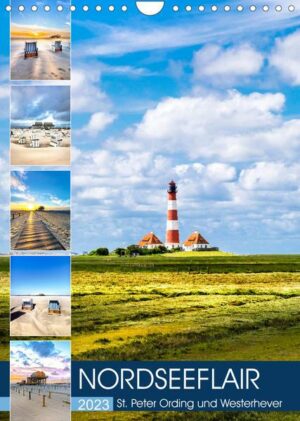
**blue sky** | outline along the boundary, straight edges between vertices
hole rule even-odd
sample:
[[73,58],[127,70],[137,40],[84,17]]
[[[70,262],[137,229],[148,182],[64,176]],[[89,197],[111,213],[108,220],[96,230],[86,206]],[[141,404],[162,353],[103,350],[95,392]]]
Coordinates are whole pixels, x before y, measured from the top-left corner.
[[[263,1],[254,2],[260,10],[256,12],[197,12],[196,2],[189,2],[194,8],[192,12],[172,12],[169,2],[159,16],[144,17],[130,4],[128,12],[108,12],[106,8],[101,13],[76,11],[72,16],[73,49],[72,84],[73,163],[72,168],[73,224],[72,228],[73,250],[79,252],[102,246],[113,248],[135,243],[148,231],[154,231],[162,241],[165,235],[166,189],[168,181],[173,178],[177,181],[181,240],[185,239],[193,230],[199,230],[211,243],[225,250],[241,253],[298,253],[300,240],[299,184],[300,168],[297,158],[300,148],[299,88],[300,45],[299,10],[278,12],[262,12]],[[76,1],[77,6],[89,2]],[[225,2],[218,2],[221,9]]]
[[57,127],[70,127],[70,87],[66,86],[13,86],[11,92],[11,127],[31,127],[36,121],[41,122],[52,122]]
[[46,207],[46,209],[53,208],[61,209],[70,205],[70,171],[12,171],[11,176],[11,201],[12,205],[27,203],[42,205]]
[[67,256],[11,256],[11,295],[36,295],[42,293],[46,295],[70,295],[70,258]]

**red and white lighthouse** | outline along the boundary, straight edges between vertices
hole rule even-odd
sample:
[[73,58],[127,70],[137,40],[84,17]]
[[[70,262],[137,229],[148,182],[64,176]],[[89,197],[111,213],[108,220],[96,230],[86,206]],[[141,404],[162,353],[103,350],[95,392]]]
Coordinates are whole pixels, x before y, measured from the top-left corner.
[[167,222],[166,237],[166,241],[165,246],[170,249],[180,247],[179,232],[178,216],[177,205],[177,198],[176,196],[177,192],[177,188],[176,184],[173,180],[169,182],[168,191],[168,203]]

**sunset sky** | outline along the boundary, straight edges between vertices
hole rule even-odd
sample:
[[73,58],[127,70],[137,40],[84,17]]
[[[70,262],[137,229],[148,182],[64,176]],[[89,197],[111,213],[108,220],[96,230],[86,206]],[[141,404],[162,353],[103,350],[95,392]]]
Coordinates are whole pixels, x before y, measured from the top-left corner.
[[11,18],[11,39],[27,39],[31,38],[38,39],[47,39],[58,34],[62,38],[70,38],[70,13],[68,9],[66,9],[62,12],[57,13],[56,10],[57,5],[61,4],[68,5],[68,3],[63,1],[47,0],[47,4],[51,8],[49,12],[45,12],[43,9],[43,3],[39,2],[39,7],[36,12],[32,12],[29,6],[26,6],[25,11],[21,12],[18,10],[18,6],[24,4],[24,1],[12,0],[11,3],[12,7]]
[[70,353],[70,341],[11,341],[10,363],[11,367],[11,383],[19,382],[28,378],[34,371],[44,371],[48,378],[47,383],[70,383],[70,365],[71,360]]

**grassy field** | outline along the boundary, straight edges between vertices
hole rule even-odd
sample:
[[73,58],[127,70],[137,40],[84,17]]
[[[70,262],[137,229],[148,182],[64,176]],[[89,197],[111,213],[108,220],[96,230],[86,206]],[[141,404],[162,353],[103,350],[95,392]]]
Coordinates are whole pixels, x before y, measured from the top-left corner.
[[179,253],[160,255],[133,257],[113,257],[79,256],[72,259],[73,271],[94,272],[100,273],[111,272],[129,273],[138,272],[195,272],[199,274],[212,273],[256,273],[279,272],[300,272],[300,255],[260,255],[238,256],[223,253],[216,255],[199,252],[197,256],[195,253]]
[[[115,258],[79,257],[73,258],[72,282],[73,286],[73,327],[72,346],[74,359],[118,360],[127,359],[153,360],[157,359],[200,360],[299,360],[300,348],[300,256],[245,256],[175,253],[171,255],[133,258]],[[249,413],[217,412],[211,413],[125,412],[119,413],[72,413],[72,421],[91,421],[95,420],[126,421],[179,421],[183,420],[216,421],[295,421],[300,419],[300,413]]]
[[199,256],[181,257],[161,256],[134,258],[73,257],[73,278],[72,347],[74,359],[119,360],[150,359],[208,360],[298,360],[300,345],[300,256],[222,256],[206,257],[200,252]]
[[0,283],[1,287],[0,302],[0,360],[4,361],[9,359],[9,261],[8,257],[0,257]]

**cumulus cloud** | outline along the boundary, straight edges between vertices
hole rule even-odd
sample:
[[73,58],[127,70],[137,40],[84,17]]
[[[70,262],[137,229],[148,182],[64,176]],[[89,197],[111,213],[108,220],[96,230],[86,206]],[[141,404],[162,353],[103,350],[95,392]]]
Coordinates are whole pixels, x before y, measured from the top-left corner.
[[[252,44],[239,39],[232,45],[218,22],[217,29],[206,26],[171,27],[163,35],[159,27],[143,28],[111,27],[106,25],[99,40],[96,35],[101,27],[93,22],[94,37],[77,45],[75,55],[82,60],[82,51],[93,62],[101,56],[115,56],[111,62],[118,67],[114,73],[129,72],[128,65],[156,67],[148,64],[153,59],[168,65],[167,75],[173,80],[178,78],[178,89],[182,88],[183,96],[176,97],[178,91],[172,88],[157,92],[153,85],[153,92],[161,96],[156,103],[149,102],[149,97],[142,98],[144,107],[129,118],[128,105],[139,98],[138,93],[131,96],[122,95],[114,108],[105,94],[101,80],[102,73],[113,72],[115,68],[98,63],[87,71],[83,64],[75,77],[74,112],[90,112],[90,120],[78,132],[92,138],[94,133],[98,134],[115,121],[115,110],[118,106],[118,124],[97,150],[80,150],[80,142],[74,151],[73,186],[74,225],[87,220],[86,229],[74,233],[74,246],[78,250],[94,245],[118,246],[136,242],[144,232],[153,230],[164,240],[166,205],[166,185],[171,178],[175,178],[179,188],[178,198],[181,232],[183,237],[194,229],[200,229],[215,244],[230,250],[236,240],[236,250],[251,250],[248,238],[264,241],[261,250],[266,251],[266,242],[270,251],[275,239],[279,240],[282,232],[289,232],[289,240],[300,227],[300,214],[287,210],[300,204],[298,190],[299,166],[294,162],[300,151],[300,119],[286,115],[286,99],[283,92],[267,93],[266,77],[262,73],[270,65],[277,68],[287,81],[296,85],[298,75],[290,70],[291,64],[295,65],[296,57],[286,46],[290,35],[277,41],[269,57],[266,52],[271,47],[264,44],[264,53]],[[182,62],[171,55],[171,48],[197,44],[191,64],[185,56]],[[264,90],[260,92],[244,93],[228,88],[250,85],[255,79]],[[158,51],[141,62],[132,52]],[[231,19],[229,33],[245,31],[246,26],[233,27]],[[265,18],[261,17],[254,25],[266,26]],[[192,68],[192,77],[182,77],[186,70]],[[126,100],[124,118],[119,104]],[[281,54],[289,59],[280,68]],[[275,14],[272,19],[286,19],[285,15]],[[258,242],[253,242],[252,251],[259,251]],[[247,19],[248,28],[253,29],[253,20]],[[273,78],[268,86],[275,87]],[[101,238],[96,228],[101,226]],[[124,129],[127,121],[134,122]],[[106,116],[111,116],[111,121],[107,123]]]
[[275,45],[270,55],[269,60],[270,65],[277,69],[284,79],[290,83],[295,86],[300,84],[300,75],[299,71],[300,61],[300,32],[299,30],[287,36],[276,39]]
[[240,185],[247,190],[269,190],[273,191],[282,190],[295,190],[299,189],[300,169],[300,164],[294,163],[289,165],[283,162],[257,162],[252,167],[242,170],[240,176]]
[[[235,91],[231,91],[221,97],[214,94],[162,99],[156,107],[148,110],[139,123],[129,129],[119,138],[107,140],[106,147],[113,150],[130,151],[147,149],[149,151],[165,154],[182,154],[190,159],[215,160],[226,162],[253,161],[268,158],[274,159],[281,156],[290,157],[299,151],[300,145],[300,119],[285,120],[282,115],[286,98],[280,93],[253,93],[245,95]],[[285,147],[288,142],[289,148]]]
[[85,126],[80,129],[76,131],[77,135],[86,135],[92,138],[95,137],[109,125],[115,120],[116,116],[113,114],[102,111],[98,111],[100,112],[93,113],[91,116],[89,121],[86,126]]
[[[237,91],[229,91],[222,94],[210,93],[163,99],[145,112],[140,121],[124,130],[119,136],[111,137],[102,143],[101,149],[82,152],[77,146],[73,169],[73,205],[77,210],[74,223],[88,218],[91,226],[102,220],[103,238],[109,238],[112,246],[120,245],[120,238],[126,238],[126,243],[135,242],[145,230],[154,230],[163,239],[166,204],[166,184],[173,177],[179,184],[179,206],[181,226],[186,235],[190,229],[201,229],[202,224],[207,228],[206,233],[217,235],[222,227],[222,242],[227,231],[235,230],[245,238],[258,222],[276,220],[295,198],[300,167],[293,162],[300,145],[300,120],[284,118],[285,96],[281,93],[262,93],[243,94]],[[85,233],[85,237],[75,238],[76,247],[89,241],[99,244],[98,233],[91,229]],[[272,235],[292,224],[287,216],[281,220],[281,228],[272,229],[272,224],[265,222],[265,235]],[[299,222],[299,218],[293,222],[295,230]],[[257,232],[258,238],[262,232]]]
[[11,123],[13,127],[31,126],[36,121],[50,121],[59,126],[68,126],[70,123],[70,88],[67,86],[12,86],[11,101]]
[[223,85],[227,86],[240,85],[244,83],[246,78],[257,74],[263,66],[264,59],[262,53],[258,51],[252,46],[248,44],[242,44],[232,47],[224,48],[216,44],[208,44],[199,50],[194,54],[193,63],[194,78],[205,83],[211,83],[215,85]]

